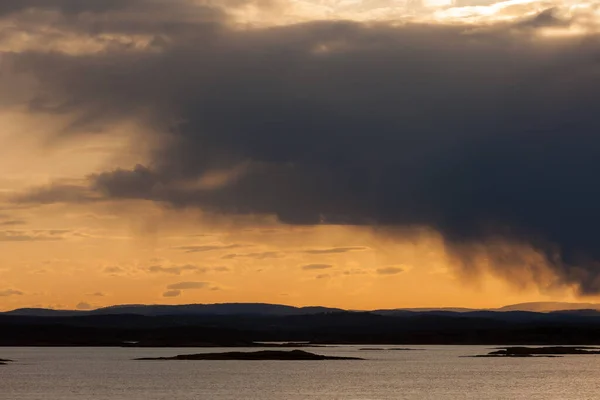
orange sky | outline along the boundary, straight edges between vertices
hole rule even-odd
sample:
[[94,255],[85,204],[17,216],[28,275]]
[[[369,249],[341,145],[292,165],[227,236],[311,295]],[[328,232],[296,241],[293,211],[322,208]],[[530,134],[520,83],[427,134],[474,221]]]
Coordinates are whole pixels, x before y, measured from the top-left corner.
[[[103,135],[65,133],[70,116],[33,113],[17,99],[35,91],[37,79],[3,61],[2,52],[19,52],[41,48],[69,54],[92,53],[103,49],[105,38],[90,37],[82,39],[68,34],[52,36],[46,31],[23,34],[0,41],[0,104],[10,104],[0,108],[0,282],[0,310],[22,307],[91,308],[126,303],[158,303],[167,304],[233,302],[264,302],[297,305],[319,305],[358,309],[406,307],[496,307],[517,302],[577,300],[569,288],[540,289],[534,285],[515,287],[483,266],[478,274],[466,276],[457,272],[456,262],[447,251],[442,237],[433,230],[416,227],[393,233],[364,228],[336,226],[304,227],[282,225],[269,216],[236,217],[204,213],[200,210],[176,210],[146,201],[110,201],[63,204],[15,204],[9,200],[23,189],[55,183],[78,183],[87,175],[119,167],[128,168],[147,161],[150,144],[133,146],[144,128],[134,117],[119,120]],[[395,7],[364,8],[335,6],[334,2],[296,1],[267,13],[250,7],[235,12],[240,22],[255,24],[284,24],[325,19],[380,20],[398,16]],[[484,20],[490,23],[538,12],[542,2],[510,1],[486,7],[432,9],[415,17],[423,20],[462,23]],[[118,38],[143,47],[148,39],[142,36]],[[563,13],[575,13],[575,5],[559,1]],[[206,184],[222,184],[220,174]]]

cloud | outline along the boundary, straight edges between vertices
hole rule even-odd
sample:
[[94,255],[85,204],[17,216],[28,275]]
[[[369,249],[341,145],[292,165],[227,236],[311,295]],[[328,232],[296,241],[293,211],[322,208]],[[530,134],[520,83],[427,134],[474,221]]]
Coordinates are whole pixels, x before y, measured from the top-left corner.
[[243,245],[235,244],[229,245],[207,245],[187,246],[183,246],[177,247],[174,249],[183,251],[187,253],[191,253],[204,252],[222,250],[234,249],[235,248],[244,247]]
[[308,264],[310,265],[305,265],[301,267],[304,270],[322,270],[329,269],[333,267],[333,265],[327,264]]
[[85,186],[74,184],[53,183],[49,185],[38,187],[27,192],[12,196],[12,201],[23,204],[51,204],[64,202],[69,203],[86,203],[101,200],[100,196]]
[[223,266],[219,266],[212,269],[216,272],[230,272],[231,270],[230,268]]
[[0,226],[9,226],[26,225],[27,223],[25,220],[13,219],[10,220],[0,221]]
[[89,293],[88,296],[97,297],[105,297],[106,295],[105,293],[101,292],[96,292],[92,293]]
[[398,274],[404,272],[404,269],[403,269],[399,267],[395,267],[391,266],[392,267],[385,267],[379,268],[376,270],[377,274],[382,275],[393,275]]
[[200,289],[215,290],[221,290],[216,286],[211,286],[211,283],[207,282],[198,282],[190,281],[188,282],[180,282],[171,284],[167,286],[167,290],[163,293],[163,297],[178,297],[182,295],[184,290],[196,290]]
[[93,308],[89,303],[85,302],[81,302],[77,304],[76,307],[77,310],[90,310]]
[[186,272],[206,272],[210,269],[196,266],[194,265],[189,264],[185,265],[164,267],[160,265],[151,266],[146,269],[152,273],[163,273],[176,275],[180,275]]
[[83,2],[79,0],[5,0],[0,6],[0,15],[14,13],[26,10],[56,10],[68,14],[76,14],[84,12],[105,12],[114,9],[122,8],[135,3],[141,4],[142,2],[138,0],[87,0]]
[[321,249],[317,249],[307,250],[303,251],[303,253],[307,254],[318,255],[335,254],[348,253],[346,252],[361,251],[368,249],[364,247],[336,247],[338,248]]
[[66,240],[66,234],[71,232],[67,230],[5,230],[0,232],[0,242],[33,242],[56,241]]
[[199,289],[203,289],[208,288],[210,284],[207,282],[181,282],[177,283],[171,284],[167,286],[167,289],[174,290],[178,290]]
[[315,277],[317,279],[329,279],[331,276],[328,274],[320,274]]
[[349,270],[343,271],[343,274],[348,276],[353,275],[363,275],[367,273],[365,270],[359,269],[351,269]]
[[6,289],[4,290],[0,290],[0,297],[19,296],[25,295],[24,294],[22,291],[13,289]]
[[[85,178],[86,184],[42,187],[16,197],[15,201],[40,203],[94,201],[148,200],[176,208],[196,208],[211,214],[274,216],[287,225],[346,224],[380,227],[427,227],[440,232],[465,273],[475,273],[482,266],[509,280],[538,280],[547,270],[559,284],[572,286],[582,294],[600,294],[600,241],[598,237],[600,192],[596,184],[600,161],[600,123],[596,109],[600,100],[598,66],[597,29],[574,18],[559,18],[548,10],[532,18],[528,6],[525,20],[497,22],[498,12],[481,24],[476,16],[468,23],[407,23],[397,24],[326,21],[252,29],[233,28],[228,20],[234,1],[216,9],[207,2],[128,1],[114,6],[54,1],[42,5],[41,0],[21,4],[62,13],[57,24],[38,11],[39,26],[52,27],[57,35],[46,35],[36,48],[3,54],[3,60],[34,77],[39,88],[24,105],[32,112],[51,113],[72,118],[66,133],[98,131],[125,118],[136,118],[147,134],[144,140],[157,144],[145,165],[103,171]],[[40,30],[22,21],[20,2],[8,1],[0,11],[18,27],[14,30],[31,36]],[[82,34],[103,51],[74,53],[62,41]],[[238,171],[233,179],[218,180],[219,185],[204,185],[223,171]],[[339,248],[309,251],[305,254],[336,254],[365,248]],[[226,258],[251,257],[231,253]],[[438,11],[450,16],[452,7]],[[110,12],[110,19],[95,15]]]
[[252,253],[238,254],[234,253],[223,256],[222,259],[248,258],[262,260],[264,259],[281,258],[286,255],[282,252],[267,251],[269,252],[256,252]]
[[113,275],[120,275],[125,273],[126,272],[125,269],[122,268],[118,266],[113,266],[111,267],[105,267],[103,271],[108,274]]

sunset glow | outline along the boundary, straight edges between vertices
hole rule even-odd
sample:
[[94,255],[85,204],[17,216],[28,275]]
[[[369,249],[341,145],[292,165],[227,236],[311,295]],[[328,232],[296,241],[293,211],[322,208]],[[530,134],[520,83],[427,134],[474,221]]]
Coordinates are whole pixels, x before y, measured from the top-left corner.
[[257,302],[364,309],[410,307],[496,307],[518,302],[593,300],[600,291],[596,241],[591,238],[599,221],[591,177],[597,165],[597,54],[600,2],[528,0],[490,1],[440,1],[236,0],[123,0],[117,7],[49,0],[0,10],[0,310],[30,307],[85,309],[128,303],[163,304]]

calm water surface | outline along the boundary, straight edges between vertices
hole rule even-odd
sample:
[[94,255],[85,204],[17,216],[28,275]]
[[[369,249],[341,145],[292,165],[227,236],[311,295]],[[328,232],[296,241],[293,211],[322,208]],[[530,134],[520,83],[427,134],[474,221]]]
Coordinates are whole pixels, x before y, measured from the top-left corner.
[[210,399],[237,400],[298,400],[302,399],[345,400],[427,399],[436,400],[477,399],[530,399],[583,400],[600,398],[600,356],[571,356],[560,358],[505,359],[501,358],[461,358],[462,355],[484,354],[490,346],[418,346],[426,350],[409,352],[395,351],[360,351],[358,346],[308,349],[321,354],[365,357],[366,361],[194,361],[143,362],[130,359],[145,356],[166,356],[204,352],[225,351],[229,349],[152,349],[104,348],[0,348],[0,357],[18,360],[16,364],[0,367],[0,400],[173,400]]

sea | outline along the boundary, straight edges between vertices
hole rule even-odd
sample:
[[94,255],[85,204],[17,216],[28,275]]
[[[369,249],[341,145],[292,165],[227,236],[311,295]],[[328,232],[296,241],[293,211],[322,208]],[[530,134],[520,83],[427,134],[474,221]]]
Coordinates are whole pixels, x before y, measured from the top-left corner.
[[[600,356],[569,356],[558,358],[472,358],[463,356],[487,354],[492,346],[409,346],[416,351],[378,350],[361,350],[365,348],[394,348],[406,346],[337,346],[304,349],[318,354],[366,358],[360,361],[133,361],[138,357],[166,357],[181,354],[229,351],[233,349],[161,348],[0,348],[0,358],[15,359],[15,363],[0,367],[0,400],[307,400],[381,400],[404,399],[424,400],[491,399],[533,399],[580,400],[600,398]],[[234,351],[257,351],[249,348]]]

